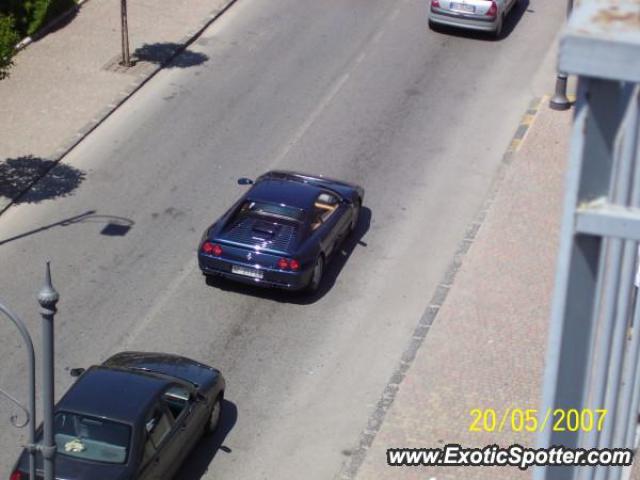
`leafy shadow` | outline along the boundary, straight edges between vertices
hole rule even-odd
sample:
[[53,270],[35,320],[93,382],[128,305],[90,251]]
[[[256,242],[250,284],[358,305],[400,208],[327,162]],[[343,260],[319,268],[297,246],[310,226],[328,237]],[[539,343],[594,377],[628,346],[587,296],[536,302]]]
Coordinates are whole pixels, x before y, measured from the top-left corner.
[[15,158],[10,158],[0,163],[0,197],[5,197],[17,203],[37,203],[44,200],[71,195],[85,178],[86,173],[69,165],[28,155]]
[[49,2],[45,15],[46,21],[42,27],[31,35],[34,41],[38,41],[47,35],[57,31],[65,27],[72,22],[79,12],[80,7],[72,2],[62,2]]
[[187,49],[176,55],[184,46],[177,43],[166,42],[162,43],[145,44],[137,49],[133,54],[136,61],[140,61],[162,65],[168,68],[185,68],[202,64],[208,60],[208,56],[198,52],[194,52]]

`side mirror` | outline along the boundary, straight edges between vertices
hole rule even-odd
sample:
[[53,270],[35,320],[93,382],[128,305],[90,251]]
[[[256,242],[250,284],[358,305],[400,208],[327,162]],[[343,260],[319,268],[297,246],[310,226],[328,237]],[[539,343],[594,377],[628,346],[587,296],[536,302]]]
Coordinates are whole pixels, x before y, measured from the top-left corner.
[[75,378],[81,376],[85,371],[85,369],[83,368],[71,368],[69,372],[70,376],[74,377]]
[[242,177],[238,179],[237,182],[239,185],[250,185],[254,183],[253,180],[245,177]]

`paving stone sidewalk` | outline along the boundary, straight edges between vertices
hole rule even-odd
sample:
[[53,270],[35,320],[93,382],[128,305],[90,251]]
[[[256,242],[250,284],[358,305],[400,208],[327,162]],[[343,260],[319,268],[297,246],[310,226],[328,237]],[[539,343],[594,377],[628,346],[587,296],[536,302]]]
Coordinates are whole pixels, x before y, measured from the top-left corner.
[[446,295],[442,306],[434,305],[424,341],[410,365],[377,434],[376,420],[372,418],[373,431],[363,433],[364,445],[367,435],[376,435],[373,444],[352,461],[351,470],[346,468],[344,478],[354,478],[354,466],[360,465],[355,476],[358,480],[409,479],[529,479],[532,473],[512,468],[463,468],[389,467],[386,463],[386,449],[397,447],[441,447],[450,442],[478,448],[493,444],[505,446],[517,443],[532,447],[535,443],[535,434],[517,433],[506,427],[502,433],[470,432],[472,409],[494,409],[499,414],[509,408],[539,408],[563,196],[564,177],[572,112],[556,112],[549,110],[545,100],[534,119],[525,116],[525,123],[534,120],[524,139],[513,143],[520,148],[505,158],[504,176],[488,208],[471,228],[457,260],[462,262],[453,280],[445,279],[441,287]]
[[[56,25],[51,32],[18,53],[8,78],[0,81],[0,103],[3,113],[0,117],[0,211],[4,210],[16,196],[37,179],[146,81],[168,60],[185,47],[195,35],[229,7],[236,0],[128,0],[128,19],[131,51],[139,60],[132,69],[123,69],[118,64],[121,55],[120,0],[88,0],[75,12]],[[187,59],[193,62],[200,61],[195,53]],[[71,191],[74,178],[65,178]]]

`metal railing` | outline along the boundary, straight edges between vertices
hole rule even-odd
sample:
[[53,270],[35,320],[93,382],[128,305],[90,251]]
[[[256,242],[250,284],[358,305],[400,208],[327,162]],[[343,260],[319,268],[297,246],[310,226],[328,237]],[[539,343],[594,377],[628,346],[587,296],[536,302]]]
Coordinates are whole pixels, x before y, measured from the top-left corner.
[[[574,432],[546,429],[539,434],[539,447],[559,445],[576,448],[634,448],[640,401],[640,309],[634,277],[638,274],[638,244],[640,237],[640,4],[633,0],[582,0],[575,8],[561,37],[558,70],[578,77],[578,87],[564,202],[564,208],[543,391],[543,411],[557,409],[606,409],[606,417],[600,428],[580,429]],[[535,469],[534,478],[538,480],[583,479],[620,479],[623,474],[623,467],[597,467],[548,466]]]

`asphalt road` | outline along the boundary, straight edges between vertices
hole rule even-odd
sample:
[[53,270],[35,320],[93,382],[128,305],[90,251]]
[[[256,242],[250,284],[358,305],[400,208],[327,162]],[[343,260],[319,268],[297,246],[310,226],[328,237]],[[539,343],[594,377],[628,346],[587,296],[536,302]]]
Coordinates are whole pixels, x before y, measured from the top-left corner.
[[[79,145],[37,190],[0,216],[0,298],[22,315],[39,341],[39,321],[35,293],[41,284],[45,259],[51,259],[55,286],[62,293],[57,320],[57,395],[71,383],[67,368],[93,364],[122,349],[160,350],[185,354],[223,369],[228,382],[223,431],[193,454],[178,478],[332,479],[351,452],[436,285],[448,265],[468,223],[481,204],[501,158],[531,97],[545,92],[535,76],[548,58],[565,9],[561,2],[521,0],[505,28],[507,37],[497,42],[483,36],[427,30],[425,1],[351,0],[240,0],[169,68],[159,74],[97,130]],[[366,188],[365,207],[357,233],[330,268],[321,294],[313,298],[220,283],[207,286],[195,263],[195,248],[204,228],[230,205],[244,188],[234,184],[238,176],[254,176],[274,167],[320,173],[362,184]],[[0,386],[25,399],[24,355],[17,334],[3,321]],[[23,434],[10,428],[4,419],[0,434],[0,471],[6,479]],[[75,185],[67,196],[55,193]],[[1,401],[0,415],[11,410]]]

